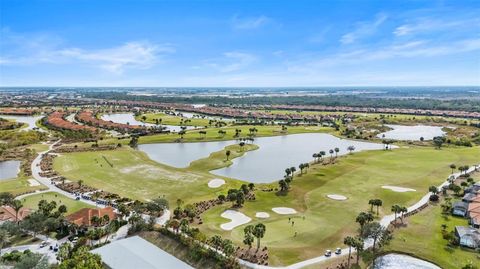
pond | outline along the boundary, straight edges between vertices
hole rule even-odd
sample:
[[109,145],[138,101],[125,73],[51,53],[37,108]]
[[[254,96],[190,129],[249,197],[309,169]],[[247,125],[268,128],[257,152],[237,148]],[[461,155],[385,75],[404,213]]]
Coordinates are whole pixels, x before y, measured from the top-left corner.
[[17,175],[20,171],[20,168],[21,162],[17,160],[13,160],[9,161],[0,161],[0,180],[11,179],[17,177]]
[[426,261],[406,255],[396,254],[387,254],[376,259],[376,263],[374,269],[432,269],[442,269],[436,265]]
[[[243,157],[233,159],[233,164],[229,167],[224,168],[212,171],[214,174],[243,180],[256,183],[269,183],[283,178],[285,168],[293,166],[297,167],[301,163],[313,161],[312,154],[321,151],[326,151],[328,158],[330,149],[339,148],[339,155],[348,153],[347,147],[351,146],[355,146],[355,152],[365,150],[378,150],[383,149],[383,145],[379,144],[357,141],[342,139],[329,134],[315,133],[308,133],[306,134],[297,134],[282,136],[255,138],[254,144],[258,145],[259,149],[245,153]],[[172,144],[152,144],[140,145],[139,149],[147,153],[150,158],[158,162],[177,167],[186,167],[190,162],[201,158],[208,157],[211,152],[222,150],[225,146],[236,143],[236,141],[224,141],[222,142],[180,143]]]
[[27,124],[27,127],[21,129],[26,131],[35,129],[36,130],[41,130],[36,126],[36,122],[43,117],[42,115],[34,116],[26,116],[8,115],[0,115],[1,118],[8,119],[12,119],[18,122],[24,123]]
[[382,138],[397,140],[412,140],[419,141],[422,136],[426,140],[432,140],[436,136],[442,136],[446,133],[441,129],[444,127],[436,126],[417,125],[413,126],[393,125],[384,125],[393,129],[393,130],[378,134],[377,137]]
[[[151,126],[157,126],[156,124],[146,123],[136,120],[133,113],[115,113],[111,114],[105,114],[101,116],[101,119],[106,121],[110,121],[118,123],[134,125],[138,125],[150,127]],[[169,131],[173,132],[177,132],[181,130],[181,126],[167,125],[162,125],[160,126],[166,127]],[[192,129],[195,127],[189,126],[187,126],[187,129]]]

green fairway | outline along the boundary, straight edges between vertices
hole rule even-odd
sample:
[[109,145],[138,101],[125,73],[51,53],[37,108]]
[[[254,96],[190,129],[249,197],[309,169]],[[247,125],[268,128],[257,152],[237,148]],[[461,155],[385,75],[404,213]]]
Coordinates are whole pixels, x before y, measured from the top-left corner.
[[44,192],[46,193],[41,193],[25,197],[20,200],[23,202],[24,207],[33,209],[37,209],[39,201],[46,200],[47,202],[54,201],[57,203],[57,207],[64,204],[67,208],[67,215],[79,210],[83,208],[93,208],[93,206],[80,201],[75,200],[54,192]]
[[[225,161],[225,150],[231,150],[231,159],[243,155],[246,151],[256,149],[255,145],[246,145],[242,152],[238,145],[232,145],[221,151],[213,153],[207,158],[195,161],[188,168],[176,168],[158,163],[148,158],[145,153],[125,147],[114,151],[88,152],[65,154],[55,159],[54,166],[55,170],[69,179],[74,181],[83,180],[85,184],[112,192],[134,199],[145,200],[165,195],[172,203],[180,198],[188,203],[212,198],[223,192],[230,187],[237,187],[242,183],[237,180],[224,178],[228,183],[219,188],[212,189],[207,186],[210,179],[223,177],[211,175],[208,170],[230,165],[231,161]],[[106,162],[105,158],[111,163],[113,167]]]
[[6,180],[1,180],[0,183],[0,192],[9,192],[13,194],[15,196],[31,192],[38,190],[46,189],[46,187],[42,185],[38,186],[30,186],[30,184],[27,177],[22,176],[18,178]]
[[[472,164],[480,159],[480,153],[478,148],[457,148],[437,150],[429,148],[405,148],[388,151],[370,151],[357,153],[344,157],[335,165],[323,166],[316,165],[310,168],[308,174],[295,177],[292,188],[287,196],[279,196],[272,192],[257,191],[257,200],[247,203],[240,210],[256,222],[255,213],[261,211],[269,212],[271,218],[262,221],[268,229],[262,244],[268,246],[271,264],[284,265],[321,255],[325,250],[343,246],[343,236],[356,233],[358,226],[355,222],[355,218],[359,212],[369,210],[368,200],[374,198],[382,198],[384,206],[380,211],[381,215],[390,214],[390,208],[392,204],[411,205],[421,198],[427,191],[429,186],[441,184],[450,172],[449,163]],[[209,235],[220,234],[233,240],[241,246],[243,238],[243,226],[238,227],[230,232],[224,231],[218,226],[229,221],[220,217],[221,213],[231,205],[227,204],[208,211],[203,215],[204,223],[199,228]],[[295,216],[295,227],[288,222],[288,215],[279,215],[271,211],[271,207],[283,207],[295,208],[299,213]],[[400,193],[380,188],[384,185],[398,186],[416,189],[418,191]],[[340,194],[349,198],[345,201],[337,201],[326,198],[327,194]]]
[[[164,113],[148,113],[144,114],[135,117],[136,120],[143,121],[149,123],[156,123],[155,119],[161,120],[160,124],[168,125],[172,125],[181,126],[179,125],[188,126],[195,126],[202,127],[209,126],[210,119],[194,118],[190,118],[182,117],[178,116],[168,115]],[[143,120],[144,115],[146,118],[146,120]]]
[[468,226],[468,220],[464,218],[449,216],[446,217],[441,214],[442,210],[440,205],[431,205],[420,213],[408,218],[408,227],[394,231],[394,238],[390,244],[386,247],[386,251],[396,251],[405,253],[409,253],[417,257],[433,262],[443,268],[448,269],[461,268],[466,265],[469,260],[475,264],[480,264],[480,260],[477,253],[472,250],[458,247],[454,248],[446,248],[448,241],[442,238],[442,224],[447,224],[447,231],[453,231],[456,226]]
[[[302,133],[312,133],[321,132],[325,133],[334,131],[334,129],[329,127],[311,126],[288,126],[286,131],[282,131],[282,127],[277,125],[254,126],[252,125],[244,125],[240,126],[232,126],[220,128],[208,128],[201,130],[189,130],[183,137],[183,142],[215,141],[230,140],[234,140],[243,137],[247,137],[250,133],[249,129],[254,128],[258,130],[255,134],[255,137],[262,137],[284,135]],[[180,135],[176,133],[172,133],[168,134],[163,134],[148,136],[141,136],[138,143],[176,142],[181,139]],[[239,137],[235,137],[236,129],[241,130]],[[226,131],[226,135],[222,135],[218,133],[221,130]],[[199,131],[207,131],[206,135],[202,135]]]

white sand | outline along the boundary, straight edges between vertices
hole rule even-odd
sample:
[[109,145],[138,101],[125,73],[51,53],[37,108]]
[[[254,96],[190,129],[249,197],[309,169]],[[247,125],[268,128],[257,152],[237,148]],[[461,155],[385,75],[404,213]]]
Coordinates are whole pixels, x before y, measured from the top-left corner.
[[225,210],[221,215],[221,217],[226,218],[231,220],[230,222],[223,224],[219,226],[224,230],[230,231],[231,230],[238,226],[245,224],[251,221],[251,218],[240,212],[232,210]]
[[33,179],[28,179],[29,185],[32,186],[39,186],[41,185],[37,180]]
[[395,186],[382,186],[383,189],[387,189],[391,190],[395,192],[413,192],[417,190],[414,189],[401,187]]
[[255,216],[258,218],[262,218],[263,219],[268,218],[271,216],[266,212],[257,212]]
[[296,214],[297,212],[296,210],[292,208],[282,207],[274,207],[276,208],[272,208],[272,212],[273,211],[278,214],[284,215],[289,214]]
[[225,180],[221,179],[216,179],[218,178],[214,179],[213,179],[208,182],[208,187],[211,188],[217,188],[225,184]]
[[331,194],[326,196],[328,197],[328,198],[339,201],[343,201],[348,199],[348,198],[342,195],[335,194]]

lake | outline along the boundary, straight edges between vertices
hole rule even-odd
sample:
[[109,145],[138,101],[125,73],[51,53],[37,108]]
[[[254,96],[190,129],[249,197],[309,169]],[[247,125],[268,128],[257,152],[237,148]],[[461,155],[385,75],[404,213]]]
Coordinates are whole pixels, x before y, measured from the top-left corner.
[[20,170],[21,161],[16,160],[13,160],[9,161],[0,161],[0,180],[2,180],[16,178]]
[[[259,149],[245,153],[243,157],[233,159],[233,164],[229,167],[224,168],[212,171],[214,174],[243,180],[256,183],[269,183],[283,178],[285,168],[293,166],[297,167],[301,163],[313,161],[312,154],[324,150],[329,157],[328,151],[337,147],[340,149],[339,155],[348,154],[347,147],[351,146],[355,146],[355,152],[365,150],[378,150],[383,149],[383,145],[379,144],[342,139],[329,134],[315,133],[308,133],[306,134],[297,134],[282,136],[266,137],[256,138],[254,144],[258,145]],[[191,162],[200,158],[208,157],[211,152],[222,150],[225,146],[237,143],[236,141],[224,141],[220,142],[172,143],[145,144],[138,147],[143,151],[152,159],[158,162],[177,167],[186,167]]]
[[[144,122],[136,120],[133,113],[114,113],[112,114],[103,114],[101,117],[102,120],[115,122],[118,123],[134,125],[138,125],[150,127],[153,126],[157,126],[159,125]],[[181,130],[181,126],[169,125],[162,125],[160,126],[166,127],[169,131],[173,132],[177,132]],[[192,129],[195,127],[190,126],[187,126],[187,129]]]
[[426,261],[412,257],[407,255],[395,254],[387,254],[376,259],[376,263],[374,269],[432,269],[442,269],[436,265]]
[[12,119],[18,122],[24,123],[28,125],[26,126],[28,127],[21,129],[26,131],[29,130],[33,130],[35,127],[37,130],[36,122],[43,117],[42,115],[34,116],[25,116],[7,115],[0,115],[1,118],[10,119]]
[[442,136],[446,133],[441,129],[444,127],[437,126],[415,125],[416,126],[393,125],[384,125],[393,129],[393,130],[378,134],[377,137],[382,138],[384,134],[386,139],[401,140],[412,140],[419,141],[422,136],[426,140],[432,140],[436,136]]

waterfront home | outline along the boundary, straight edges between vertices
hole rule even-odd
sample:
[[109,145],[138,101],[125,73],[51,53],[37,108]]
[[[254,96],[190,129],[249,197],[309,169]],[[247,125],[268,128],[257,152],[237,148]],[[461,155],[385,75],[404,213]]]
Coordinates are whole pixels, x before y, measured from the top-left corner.
[[469,227],[463,226],[456,226],[455,229],[455,235],[459,241],[459,245],[470,248],[476,248],[480,247],[480,234],[477,229]]

